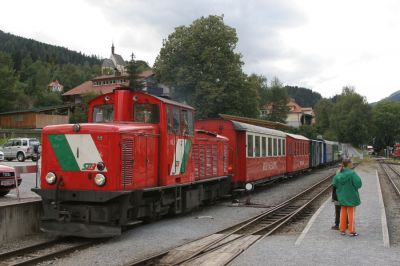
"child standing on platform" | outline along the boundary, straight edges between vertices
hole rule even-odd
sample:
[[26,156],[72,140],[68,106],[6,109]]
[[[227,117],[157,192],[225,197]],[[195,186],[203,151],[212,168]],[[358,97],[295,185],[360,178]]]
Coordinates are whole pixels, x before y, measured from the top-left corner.
[[337,173],[333,179],[333,186],[336,190],[337,198],[339,202],[341,207],[340,216],[340,224],[339,229],[341,234],[345,235],[346,231],[346,225],[348,225],[349,234],[352,236],[356,236],[358,235],[355,230],[355,207],[361,203],[358,191],[361,188],[362,184],[361,178],[352,170],[352,163],[350,159],[343,159],[343,168]]

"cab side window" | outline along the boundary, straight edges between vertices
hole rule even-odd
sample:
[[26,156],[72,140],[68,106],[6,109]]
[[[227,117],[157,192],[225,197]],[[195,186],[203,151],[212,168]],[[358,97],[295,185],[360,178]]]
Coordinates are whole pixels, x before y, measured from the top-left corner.
[[174,107],[173,110],[173,130],[174,132],[179,134],[180,128],[180,111],[178,107]]
[[21,140],[16,140],[13,142],[13,146],[21,146]]
[[23,140],[22,143],[23,146],[27,146],[28,144],[27,145],[27,140]]
[[136,103],[134,106],[134,120],[135,122],[154,123],[158,123],[159,121],[159,109],[157,104],[141,103]]
[[172,106],[168,106],[167,109],[167,124],[168,132],[170,132],[171,134],[173,127],[173,117],[172,119],[173,108]]
[[194,132],[193,125],[193,113],[190,111],[186,110],[182,110],[181,114],[182,116],[181,123],[182,129],[181,131],[183,135],[193,135],[193,130]]
[[94,123],[111,122],[113,121],[114,112],[113,105],[109,104],[105,104],[107,105],[99,105],[94,107],[93,112],[93,121]]

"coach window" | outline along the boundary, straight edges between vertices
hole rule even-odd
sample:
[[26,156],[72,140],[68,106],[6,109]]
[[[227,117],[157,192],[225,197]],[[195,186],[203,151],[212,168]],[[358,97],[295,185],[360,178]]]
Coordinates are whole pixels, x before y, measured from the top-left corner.
[[286,154],[286,142],[284,138],[282,141],[282,148],[283,154],[281,155],[285,156]]
[[260,143],[261,145],[260,140],[260,136],[255,136],[255,157],[260,157]]
[[268,138],[268,156],[272,156],[273,154],[272,149],[273,151],[273,147],[272,138]]
[[282,156],[282,139],[278,139],[278,156]]
[[277,156],[277,149],[278,151],[277,147],[278,143],[277,145],[277,138],[273,138],[273,155],[276,156]]
[[254,157],[254,153],[253,155],[254,150],[253,139],[253,135],[249,134],[247,136],[247,153],[248,157]]
[[114,112],[113,105],[109,104],[105,105],[99,105],[94,107],[93,110],[92,118],[94,123],[111,122],[113,121]]
[[266,157],[266,151],[267,153],[266,144],[266,137],[262,137],[262,144],[261,142],[262,148],[262,155],[260,156],[265,157]]

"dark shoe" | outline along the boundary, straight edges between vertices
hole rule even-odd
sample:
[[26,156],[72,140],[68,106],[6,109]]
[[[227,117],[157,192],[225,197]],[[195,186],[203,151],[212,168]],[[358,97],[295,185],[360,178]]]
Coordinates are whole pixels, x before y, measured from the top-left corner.
[[339,230],[339,226],[334,225],[334,226],[331,227],[332,230]]
[[355,233],[350,233],[350,236],[353,237],[358,236],[358,233],[354,232]]

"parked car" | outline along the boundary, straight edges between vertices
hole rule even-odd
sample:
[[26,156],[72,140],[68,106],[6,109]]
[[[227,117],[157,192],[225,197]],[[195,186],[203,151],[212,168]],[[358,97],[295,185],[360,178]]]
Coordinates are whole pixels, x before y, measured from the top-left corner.
[[32,161],[37,161],[39,158],[39,153],[35,153],[34,151],[34,147],[36,146],[40,146],[40,144],[38,140],[34,138],[16,138],[8,140],[4,145],[3,148],[4,158],[9,161],[11,161],[16,158],[18,161],[22,162],[26,160],[27,159],[32,159]]
[[4,154],[1,150],[0,152],[0,161],[3,161],[4,159]]
[[[1,165],[0,166],[0,196],[3,196],[9,193],[10,190],[16,188],[15,179],[15,177],[16,173],[14,168],[9,166]],[[22,180],[20,176],[17,176],[17,180],[18,186],[20,185]]]

